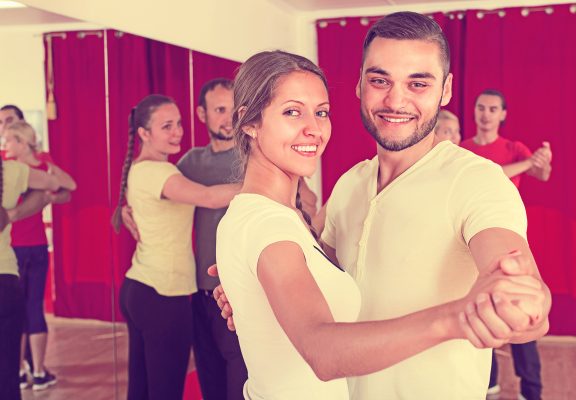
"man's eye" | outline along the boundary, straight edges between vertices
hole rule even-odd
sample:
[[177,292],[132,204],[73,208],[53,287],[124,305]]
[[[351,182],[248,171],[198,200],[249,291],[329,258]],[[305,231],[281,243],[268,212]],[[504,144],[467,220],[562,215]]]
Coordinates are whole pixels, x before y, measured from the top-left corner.
[[377,78],[373,78],[369,81],[371,81],[371,83],[379,85],[383,85],[387,83],[385,79]]
[[420,82],[415,82],[411,85],[414,87],[419,88],[424,88],[428,86],[426,83]]

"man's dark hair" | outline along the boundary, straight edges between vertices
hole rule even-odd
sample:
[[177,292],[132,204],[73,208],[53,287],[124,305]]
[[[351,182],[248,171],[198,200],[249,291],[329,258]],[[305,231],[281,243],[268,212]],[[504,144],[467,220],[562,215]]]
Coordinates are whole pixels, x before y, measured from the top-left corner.
[[206,109],[206,94],[210,91],[214,90],[217,86],[221,86],[232,91],[233,87],[233,81],[229,79],[223,78],[217,78],[209,81],[204,84],[201,89],[198,100],[198,105]]
[[16,115],[20,120],[24,120],[25,119],[24,116],[23,111],[18,107],[14,105],[9,104],[0,108],[1,111],[8,110],[13,110]]
[[436,43],[440,51],[440,57],[445,79],[450,71],[450,49],[446,38],[439,25],[432,19],[424,15],[412,12],[398,12],[383,17],[374,23],[368,31],[364,40],[362,61],[364,61],[369,46],[375,38],[380,38],[400,40],[421,40]]
[[496,96],[500,98],[501,100],[502,105],[502,109],[505,110],[507,109],[507,103],[503,94],[499,90],[493,89],[485,89],[477,96],[475,100],[475,105],[481,95],[485,95]]

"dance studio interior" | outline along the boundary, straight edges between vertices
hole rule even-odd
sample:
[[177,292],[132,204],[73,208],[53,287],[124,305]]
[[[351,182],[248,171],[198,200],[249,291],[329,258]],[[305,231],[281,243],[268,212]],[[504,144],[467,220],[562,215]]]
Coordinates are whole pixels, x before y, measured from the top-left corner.
[[[210,144],[205,122],[197,112],[198,100],[203,84],[215,78],[233,79],[240,65],[256,52],[278,49],[304,56],[319,66],[327,77],[330,100],[331,138],[315,173],[304,180],[314,196],[314,213],[322,209],[340,176],[359,162],[376,157],[377,149],[372,137],[364,131],[356,90],[362,60],[362,45],[368,28],[381,17],[402,11],[420,12],[438,23],[450,46],[450,70],[453,75],[451,100],[444,108],[458,117],[462,141],[476,137],[478,102],[486,89],[495,89],[506,97],[506,120],[500,122],[499,133],[507,139],[523,143],[533,153],[545,149],[552,170],[544,180],[525,176],[518,188],[527,216],[527,239],[542,278],[552,293],[548,333],[537,340],[543,400],[576,400],[576,178],[572,149],[576,151],[576,68],[576,2],[556,0],[242,0],[198,1],[166,0],[159,2],[147,0],[26,0],[18,2],[0,1],[0,106],[16,104],[36,133],[39,151],[48,152],[57,165],[73,177],[77,185],[68,202],[48,206],[42,211],[49,257],[43,305],[48,328],[44,365],[57,379],[44,387],[22,387],[21,398],[54,400],[77,399],[104,400],[128,398],[129,333],[120,304],[120,290],[137,244],[126,227],[116,233],[110,222],[119,199],[128,138],[128,115],[141,98],[155,92],[171,97],[180,109],[183,132],[180,152],[169,155],[169,162],[176,163],[189,149]],[[487,393],[487,399],[523,399],[511,344],[493,350],[499,366],[498,388]],[[193,355],[188,364],[182,399],[199,400],[203,398]],[[409,245],[418,252],[418,239]]]

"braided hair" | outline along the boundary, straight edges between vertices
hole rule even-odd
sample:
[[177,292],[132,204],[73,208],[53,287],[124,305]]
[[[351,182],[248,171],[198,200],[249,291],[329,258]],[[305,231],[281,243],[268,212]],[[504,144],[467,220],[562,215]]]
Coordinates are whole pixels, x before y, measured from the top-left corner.
[[167,96],[156,94],[152,94],[141,100],[130,112],[129,119],[128,142],[125,160],[123,165],[120,190],[119,198],[111,222],[116,233],[118,233],[122,224],[121,211],[126,202],[127,180],[134,156],[134,149],[137,136],[137,132],[139,128],[149,129],[149,124],[152,114],[161,106],[167,104],[174,104],[174,100]]

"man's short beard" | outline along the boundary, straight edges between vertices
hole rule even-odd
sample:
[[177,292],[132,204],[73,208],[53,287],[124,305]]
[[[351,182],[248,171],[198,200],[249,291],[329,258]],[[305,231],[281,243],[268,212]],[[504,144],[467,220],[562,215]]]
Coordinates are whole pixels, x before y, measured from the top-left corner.
[[440,109],[440,105],[442,100],[441,98],[435,114],[430,120],[426,121],[420,129],[416,129],[408,138],[398,141],[388,140],[380,135],[378,129],[372,121],[364,114],[364,108],[361,108],[361,116],[362,122],[365,128],[381,147],[389,151],[398,152],[413,146],[417,144],[431,133],[435,127]]
[[209,129],[208,129],[210,136],[212,139],[224,141],[229,141],[233,140],[233,136],[227,136],[219,132],[215,132]]

